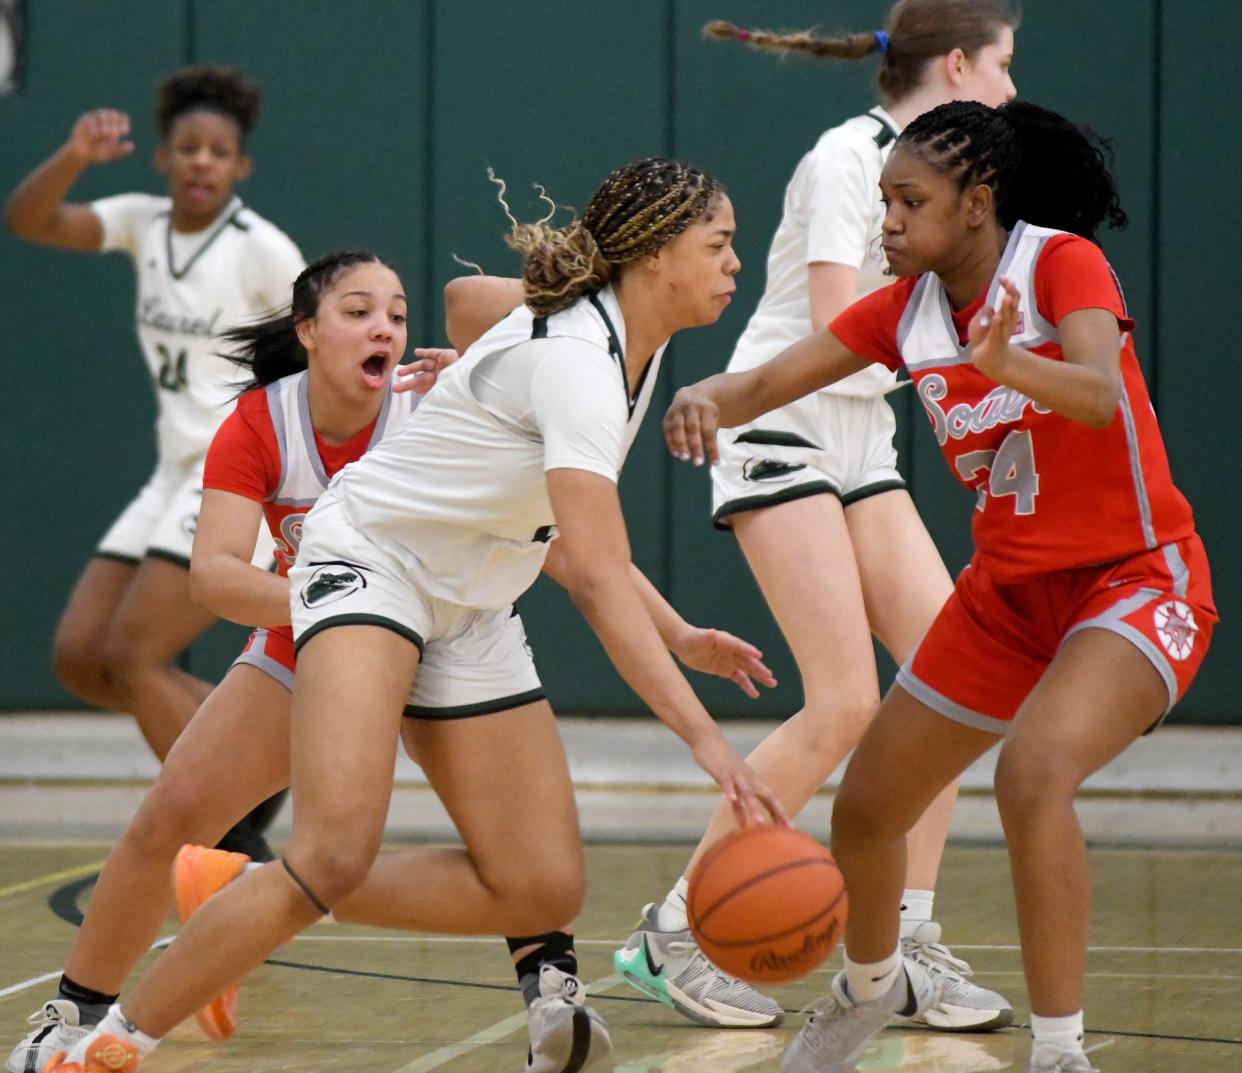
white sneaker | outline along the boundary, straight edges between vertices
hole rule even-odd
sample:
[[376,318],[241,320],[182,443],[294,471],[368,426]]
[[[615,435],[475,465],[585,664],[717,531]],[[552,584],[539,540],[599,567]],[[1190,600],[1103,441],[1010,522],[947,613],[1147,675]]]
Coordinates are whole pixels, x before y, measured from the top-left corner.
[[968,962],[954,956],[948,947],[940,944],[941,930],[939,923],[928,921],[919,925],[912,936],[901,939],[902,954],[924,967],[938,987],[939,1000],[925,1011],[913,1017],[897,1016],[895,1020],[902,1023],[919,1023],[942,1031],[988,1031],[1006,1027],[1014,1021],[1012,1005],[999,994],[970,982],[965,978],[974,974]]
[[14,1049],[5,1064],[6,1073],[41,1073],[53,1054],[70,1049],[93,1030],[93,1026],[85,1027],[80,1025],[80,1012],[75,1003],[61,998],[49,1001],[27,1019],[27,1023],[37,1026]]
[[597,1012],[585,1005],[585,990],[578,977],[562,972],[553,965],[542,965],[539,980],[540,996],[533,1001],[528,1009],[528,1029],[530,1040],[526,1069],[527,1073],[577,1073],[612,1052],[612,1044],[606,1025]]
[[1101,1073],[1098,1069],[1092,1065],[1086,1054],[1081,1049],[1071,1052],[1067,1052],[1051,1047],[1036,1045],[1033,1049],[1028,1073]]
[[777,1002],[741,981],[720,971],[703,955],[689,930],[661,931],[656,926],[656,905],[646,905],[639,927],[614,955],[614,966],[617,973],[640,991],[674,1009],[696,1023],[719,1028],[760,1028],[780,1025],[785,1013]]
[[902,968],[890,990],[879,998],[861,1003],[855,1002],[849,993],[846,974],[842,970],[833,980],[829,996],[814,1005],[810,1016],[785,1053],[778,1073],[851,1073],[870,1040],[897,1014],[910,1018],[931,1006],[937,997],[935,983],[921,965],[909,958],[902,958]]

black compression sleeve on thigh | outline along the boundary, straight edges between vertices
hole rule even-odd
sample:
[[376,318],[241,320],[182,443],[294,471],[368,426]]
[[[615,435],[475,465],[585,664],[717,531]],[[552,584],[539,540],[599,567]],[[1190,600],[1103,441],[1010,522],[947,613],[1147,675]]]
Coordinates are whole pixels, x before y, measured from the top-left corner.
[[280,860],[286,871],[312,904],[322,915],[328,915],[330,911],[313,892],[309,887],[296,873],[289,864],[286,858],[282,856]]

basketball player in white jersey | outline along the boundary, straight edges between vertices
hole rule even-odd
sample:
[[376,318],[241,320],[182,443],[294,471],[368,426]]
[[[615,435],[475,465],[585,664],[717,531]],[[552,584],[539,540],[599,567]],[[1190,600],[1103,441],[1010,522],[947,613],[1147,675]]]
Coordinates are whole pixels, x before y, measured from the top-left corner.
[[[243,205],[233,188],[252,171],[244,143],[259,114],[260,90],[234,69],[198,67],[176,73],[160,87],[156,110],[159,143],[154,162],[169,180],[168,195],[125,194],[82,204],[66,200],[73,183],[86,168],[118,159],[133,151],[127,115],[109,108],[90,112],[77,120],[67,142],[24,179],[7,201],[7,221],[13,233],[39,244],[86,252],[123,252],[134,262],[137,284],[135,324],[158,404],[156,466],[152,476],[103,537],[75,587],[55,632],[53,668],[64,688],[93,705],[134,715],[148,744],[162,760],[211,687],[175,665],[176,658],[214,619],[190,600],[188,568],[201,492],[202,463],[213,433],[227,415],[238,388],[236,368],[215,354],[217,332],[281,305],[304,264],[298,249],[282,231]],[[241,830],[235,848],[263,856],[263,843]]]
[[[894,387],[894,374],[876,365],[720,437],[720,463],[712,467],[713,523],[733,530],[797,662],[804,688],[804,706],[769,735],[748,758],[792,814],[798,812],[848,754],[879,707],[879,688],[870,635],[877,637],[900,667],[953,590],[950,578],[896,467],[894,414],[884,395]],[[890,11],[884,31],[835,37],[739,29],[725,22],[708,25],[709,36],[740,39],[756,47],[853,60],[879,53],[881,105],[826,132],[802,159],[786,189],[782,218],[770,247],[765,291],[729,362],[729,371],[749,370],[828,322],[854,300],[891,280],[881,246],[880,171],[900,130],[915,117],[949,99],[976,99],[997,106],[1016,94],[1009,72],[1017,19],[1004,0],[899,0]],[[778,1002],[715,970],[691,942],[685,914],[686,877],[703,853],[733,825],[729,809],[721,805],[682,876],[661,903],[647,907],[639,928],[615,957],[616,970],[632,983],[698,1023],[729,1028],[775,1025],[784,1017]],[[935,885],[958,785],[951,785],[912,832],[902,927],[903,945],[941,984],[940,1001],[916,1020],[942,1030],[986,1030],[1010,1024],[1013,1009],[1004,997],[969,981],[970,967],[940,943],[940,926],[931,918]]]
[[[374,922],[423,931],[536,936],[575,917],[585,894],[580,839],[564,750],[512,603],[546,567],[569,591],[624,677],[726,792],[741,823],[784,818],[773,796],[732,751],[671,660],[633,570],[615,480],[650,398],[667,340],[676,330],[715,322],[734,291],[733,213],[719,184],[695,168],[655,157],[624,166],[603,181],[579,222],[555,230],[543,224],[517,226],[510,240],[523,254],[527,303],[482,337],[439,381],[414,419],[338,475],[307,518],[291,582],[293,630],[298,648],[292,744],[295,827],[285,857],[239,877],[208,900],[142,980],[93,1032],[47,1068],[91,1070],[122,1055],[130,1073],[161,1037],[292,937],[346,899],[366,893]],[[416,848],[375,858],[387,811],[397,735],[405,713],[414,715],[415,753],[462,835],[463,849]],[[584,1014],[564,1068],[581,1069],[593,1055],[597,1028]]]

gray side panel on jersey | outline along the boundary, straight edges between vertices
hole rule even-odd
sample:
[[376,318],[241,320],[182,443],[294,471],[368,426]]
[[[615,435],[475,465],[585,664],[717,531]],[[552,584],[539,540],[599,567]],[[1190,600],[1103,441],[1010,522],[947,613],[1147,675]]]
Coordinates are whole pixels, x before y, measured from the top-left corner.
[[1183,597],[1188,593],[1189,569],[1181,555],[1177,546],[1173,544],[1167,544],[1162,549],[1166,564],[1169,568],[1173,583],[1173,591],[1175,595]]
[[[266,385],[265,394],[270,417],[274,428],[280,459],[280,471],[276,486],[277,491],[283,486],[288,472],[288,463],[286,447],[286,432],[283,409],[281,402],[281,382],[278,380]],[[269,497],[268,501],[274,501],[273,497]]]
[[317,479],[326,487],[329,481],[315,446],[315,437],[310,414],[308,394],[309,377],[304,375],[297,389],[297,409],[306,456]]
[[1120,400],[1119,404],[1123,420],[1127,449],[1145,546],[1149,551],[1158,547],[1153,525],[1150,501],[1144,481],[1136,427],[1132,406],[1123,380],[1121,387]]

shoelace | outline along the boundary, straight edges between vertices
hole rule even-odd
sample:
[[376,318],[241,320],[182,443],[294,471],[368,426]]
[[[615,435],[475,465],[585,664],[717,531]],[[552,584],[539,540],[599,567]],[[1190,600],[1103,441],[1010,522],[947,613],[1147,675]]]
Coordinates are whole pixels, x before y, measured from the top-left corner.
[[912,955],[917,955],[963,977],[973,976],[973,971],[968,962],[954,956],[947,947],[939,943],[920,943],[912,939],[907,939],[908,953]]
[[60,1011],[54,1004],[49,1002],[27,1017],[26,1021],[29,1025],[42,1027],[47,1025],[64,1023],[64,1018]]
[[687,952],[692,953],[692,964],[700,964],[711,977],[711,984],[718,983],[727,988],[739,982],[734,978],[722,972],[711,962],[706,957],[696,943],[692,941],[673,941],[668,944],[668,949],[672,952],[682,953]]

